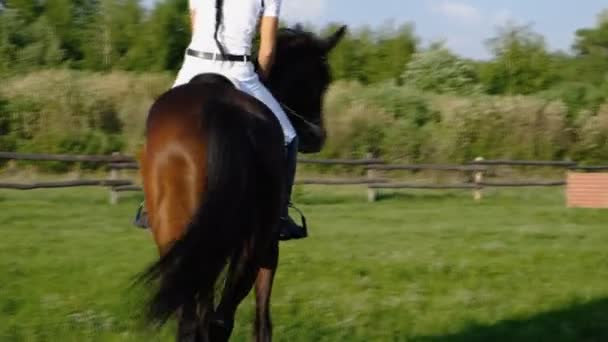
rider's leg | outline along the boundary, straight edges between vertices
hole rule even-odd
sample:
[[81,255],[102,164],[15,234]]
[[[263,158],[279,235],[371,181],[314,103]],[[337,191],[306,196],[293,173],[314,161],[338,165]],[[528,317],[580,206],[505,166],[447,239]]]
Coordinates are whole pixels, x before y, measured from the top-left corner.
[[286,172],[285,179],[285,190],[283,207],[281,212],[280,227],[280,239],[283,240],[299,239],[307,237],[307,231],[305,227],[297,225],[289,215],[289,209],[292,190],[294,184],[296,171],[298,146],[298,138],[296,137],[286,147],[286,153],[285,168]]
[[145,204],[146,203],[142,202],[139,207],[136,213],[136,215],[133,223],[136,227],[144,229],[146,229],[149,227],[148,216],[145,208]]
[[274,97],[263,84],[259,81],[258,77],[252,77],[243,83],[246,92],[255,97],[265,104],[275,115],[279,121],[283,130],[285,136],[286,150],[286,160],[285,168],[287,173],[286,178],[284,201],[282,211],[280,229],[280,239],[284,240],[299,239],[307,237],[307,232],[305,228],[296,224],[289,216],[289,208],[291,195],[295,177],[297,163],[298,141],[295,129],[281,106]]

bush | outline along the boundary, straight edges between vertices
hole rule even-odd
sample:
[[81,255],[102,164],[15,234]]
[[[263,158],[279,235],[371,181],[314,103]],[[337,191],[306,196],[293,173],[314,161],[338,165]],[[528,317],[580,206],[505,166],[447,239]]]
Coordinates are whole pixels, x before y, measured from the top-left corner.
[[[325,122],[328,135],[327,146],[318,156],[329,158],[364,158],[370,153],[393,162],[420,163],[443,162],[457,163],[468,162],[476,157],[554,160],[567,158],[594,163],[604,162],[608,155],[608,105],[598,106],[604,95],[596,89],[577,84],[555,89],[540,96],[503,96],[440,94],[425,93],[410,86],[399,86],[389,83],[365,86],[355,82],[336,82],[330,88],[325,100]],[[99,74],[69,71],[45,71],[7,80],[6,87],[0,88],[0,150],[48,153],[93,154],[109,154],[116,151],[134,154],[142,141],[147,112],[154,99],[171,85],[171,76],[164,74],[145,75],[122,73]],[[45,163],[42,167],[49,170],[63,171],[72,166],[91,168],[96,165],[54,165]],[[581,90],[577,93],[568,91],[570,87]]]
[[369,152],[378,153],[380,157],[393,161],[417,163],[432,162],[468,162],[480,155],[487,158],[537,159],[549,160],[569,157],[574,140],[574,136],[566,118],[568,110],[562,102],[522,96],[510,97],[477,96],[461,97],[424,94],[410,88],[387,85],[366,88],[356,84],[337,83],[330,90],[326,103],[328,134],[328,147],[321,155],[329,157],[360,157]]
[[575,146],[573,155],[576,160],[591,164],[605,164],[608,159],[608,102],[600,107],[597,114],[588,112],[579,119],[580,123],[579,140]]
[[[170,87],[172,79],[171,75],[163,73],[147,75],[119,72],[106,74],[61,70],[47,70],[8,79],[0,91],[0,96],[7,100],[6,111],[14,120],[10,130],[16,136],[18,149],[30,149],[40,152],[55,152],[80,145],[74,141],[92,134],[96,136],[100,134],[107,135],[104,139],[120,143],[99,143],[104,146],[113,144],[120,147],[124,153],[135,153],[143,138],[145,121],[149,107],[158,96]],[[56,145],[63,142],[63,147]]]
[[383,157],[391,161],[407,163],[423,163],[432,161],[435,156],[435,145],[432,140],[435,128],[434,124],[425,125],[421,127],[412,122],[404,120],[400,120],[386,128],[386,135],[384,140],[382,149],[384,153]]
[[608,96],[605,90],[591,84],[575,82],[570,82],[568,83],[563,83],[547,91],[540,93],[539,96],[553,100],[560,100],[564,102],[568,109],[568,119],[570,123],[574,123],[578,120],[579,114],[583,111],[591,111],[594,113],[598,111],[601,104],[608,99]]
[[478,77],[474,65],[464,60],[453,54],[447,49],[441,46],[435,46],[428,50],[414,54],[412,60],[407,64],[406,69],[403,75],[404,84],[425,91],[442,94],[447,93],[469,95],[481,92],[481,87],[478,83]]
[[[72,71],[42,71],[6,80],[6,85],[0,89],[0,97],[6,100],[0,103],[0,150],[46,153],[97,154],[107,154],[117,151],[132,154],[141,143],[148,109],[156,97],[169,87],[171,79],[166,74],[152,75],[142,75],[122,73],[100,74]],[[61,172],[77,165],[39,163],[38,166],[45,170]],[[93,164],[78,165],[87,168],[94,168]]]
[[442,119],[435,134],[439,147],[438,151],[439,157],[448,161],[467,162],[479,156],[488,158],[529,159],[552,160],[564,157],[569,141],[564,137],[566,108],[560,102],[550,102],[528,97],[497,97],[482,96],[465,100],[459,99],[448,99],[444,101],[441,109]]

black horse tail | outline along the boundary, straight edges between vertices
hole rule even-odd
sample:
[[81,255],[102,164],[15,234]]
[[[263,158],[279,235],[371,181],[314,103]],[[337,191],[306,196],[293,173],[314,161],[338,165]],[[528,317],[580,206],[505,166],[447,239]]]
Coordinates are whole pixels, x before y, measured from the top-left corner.
[[195,304],[203,307],[213,303],[216,283],[232,255],[252,238],[258,243],[272,239],[280,214],[283,179],[282,165],[283,151],[281,131],[276,124],[263,117],[244,112],[242,109],[224,102],[219,97],[204,105],[204,138],[207,142],[207,188],[203,196],[202,202],[186,229],[184,236],[165,254],[142,275],[141,280],[148,282],[160,279],[158,288],[151,298],[148,309],[148,319],[153,322],[164,323],[183,306]]

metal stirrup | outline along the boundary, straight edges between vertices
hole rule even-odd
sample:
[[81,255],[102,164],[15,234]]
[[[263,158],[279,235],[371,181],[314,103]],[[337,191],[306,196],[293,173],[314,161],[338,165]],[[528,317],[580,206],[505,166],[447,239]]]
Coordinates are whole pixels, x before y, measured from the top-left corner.
[[302,227],[306,230],[307,230],[307,223],[306,218],[301,210],[296,207],[295,206],[291,201],[288,205],[288,207],[293,209],[297,211],[301,218]]

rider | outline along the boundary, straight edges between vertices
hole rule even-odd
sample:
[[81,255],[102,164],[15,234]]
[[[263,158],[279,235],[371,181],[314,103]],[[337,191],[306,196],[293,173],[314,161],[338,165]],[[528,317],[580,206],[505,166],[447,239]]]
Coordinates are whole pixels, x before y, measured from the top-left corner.
[[[184,62],[175,82],[174,87],[187,83],[195,76],[202,73],[217,73],[237,81],[241,90],[253,96],[262,102],[272,111],[279,121],[283,131],[286,145],[286,201],[283,205],[280,228],[280,239],[285,240],[305,238],[307,234],[306,228],[296,224],[288,215],[289,203],[296,170],[296,160],[298,148],[298,138],[295,130],[279,103],[262,83],[259,77],[266,78],[268,77],[274,61],[278,22],[281,4],[281,0],[189,0],[192,29],[192,39],[186,53]],[[260,33],[260,43],[258,55],[259,70],[257,73],[251,59],[252,41],[259,27]]]

